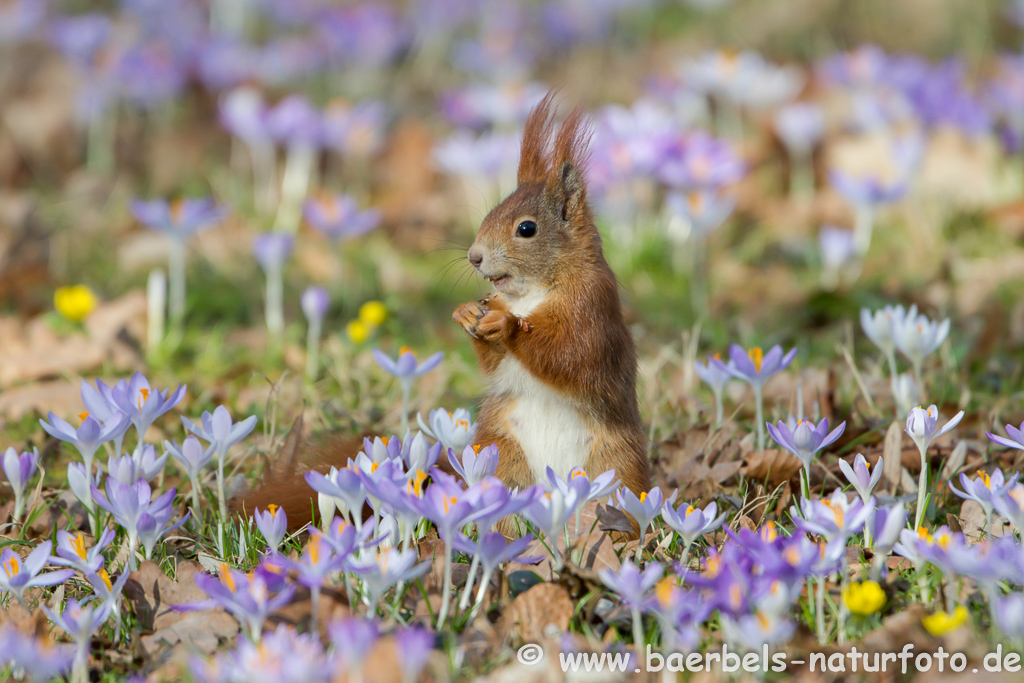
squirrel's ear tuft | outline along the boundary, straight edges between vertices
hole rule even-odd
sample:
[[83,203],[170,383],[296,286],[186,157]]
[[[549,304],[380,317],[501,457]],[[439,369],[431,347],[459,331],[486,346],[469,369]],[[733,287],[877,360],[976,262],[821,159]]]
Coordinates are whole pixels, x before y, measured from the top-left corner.
[[525,124],[517,176],[517,181],[520,186],[542,182],[546,179],[551,170],[548,146],[553,126],[553,110],[554,92],[549,92],[532,110]]
[[548,177],[547,186],[549,193],[561,203],[561,212],[563,220],[575,221],[584,217],[586,210],[586,188],[585,171],[589,153],[590,141],[592,133],[585,115],[578,106],[568,116],[559,130],[554,145],[551,162],[552,172]]

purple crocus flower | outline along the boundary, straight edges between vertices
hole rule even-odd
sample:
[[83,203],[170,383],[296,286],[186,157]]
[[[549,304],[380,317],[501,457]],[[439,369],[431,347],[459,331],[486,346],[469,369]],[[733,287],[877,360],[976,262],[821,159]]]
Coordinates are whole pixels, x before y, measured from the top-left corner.
[[[221,563],[218,577],[207,574],[195,574],[195,584],[210,597],[206,600],[188,604],[173,605],[172,609],[179,611],[205,610],[219,606],[231,613],[243,626],[252,640],[258,642],[267,616],[275,610],[289,603],[296,589],[295,585],[289,585],[261,565],[254,573],[248,574],[230,568],[226,563]],[[270,596],[275,589],[276,595]]]
[[901,319],[894,319],[893,330],[893,341],[897,349],[910,360],[914,369],[915,377],[920,381],[922,367],[924,359],[936,350],[947,338],[950,328],[950,321],[948,317],[940,322],[931,321],[926,315],[916,315],[912,313]]
[[741,179],[745,172],[745,165],[741,158],[736,155],[729,144],[702,132],[698,131],[684,136],[668,147],[656,170],[656,175],[666,185],[672,188],[687,190],[695,190],[703,188],[717,188],[734,183]]
[[564,495],[574,494],[579,502],[575,511],[575,532],[579,533],[583,506],[590,501],[605,497],[620,487],[620,483],[614,470],[608,470],[591,480],[584,469],[580,467],[574,467],[563,481],[549,465],[546,470],[548,489],[559,488]]
[[166,521],[170,515],[176,490],[172,489],[151,501],[152,491],[149,485],[143,478],[130,485],[121,483],[114,478],[108,476],[105,485],[106,495],[93,486],[91,494],[98,505],[112,514],[116,521],[127,531],[129,544],[129,566],[133,571],[136,567],[135,551],[141,536],[144,532],[148,541],[156,531],[158,520]]
[[651,591],[664,575],[664,567],[658,562],[650,562],[642,572],[628,559],[624,559],[617,572],[607,568],[601,570],[597,573],[602,582],[619,596],[623,603],[631,611],[633,626],[634,644],[639,652],[643,645],[642,614],[651,604]]
[[267,543],[270,552],[276,552],[287,533],[287,516],[284,509],[274,504],[269,504],[263,513],[257,507],[253,512],[253,517],[257,527]]
[[[534,563],[542,558],[520,558],[533,540],[533,535],[527,534],[509,543],[501,532],[490,532],[481,535],[478,541],[474,542],[469,540],[465,535],[460,534],[455,537],[454,546],[456,550],[471,555],[477,559],[483,570],[480,586],[474,603],[477,607],[482,604],[486,591],[493,573],[501,564],[512,561],[519,561],[527,563]],[[473,584],[467,582],[466,595],[470,590]]]
[[641,558],[645,543],[646,532],[653,520],[660,515],[663,503],[673,504],[679,490],[675,490],[669,498],[665,499],[659,487],[656,486],[647,492],[643,492],[638,496],[629,489],[621,488],[616,492],[616,506],[630,515],[638,523],[640,536],[636,554],[637,562]]
[[1011,523],[1018,532],[1024,534],[1024,484],[1017,483],[1007,489],[1001,497],[995,499],[994,506],[998,512],[1011,522]]
[[[375,469],[373,461],[363,453],[359,453],[355,460],[350,460],[348,466],[340,469],[332,467],[327,474],[311,471],[305,474],[306,483],[319,494],[321,515],[326,523],[333,515],[335,507],[344,515],[349,515],[357,528],[362,528],[362,511],[368,494],[362,480],[358,475],[358,471],[363,468],[368,470]],[[325,515],[325,500],[330,502],[329,510]]]
[[78,680],[87,679],[89,649],[92,637],[96,630],[106,622],[111,612],[110,604],[102,603],[95,605],[83,605],[73,598],[68,601],[63,613],[58,614],[43,604],[42,609],[50,620],[71,637],[75,644],[75,656],[73,666],[73,677]]
[[670,192],[665,199],[665,205],[671,218],[667,229],[670,238],[683,245],[691,239],[699,240],[704,238],[723,224],[734,211],[736,204],[734,200],[713,190],[701,189],[691,191],[685,194],[678,192]]
[[392,547],[387,547],[378,552],[365,550],[348,563],[350,567],[364,584],[365,590],[362,597],[365,604],[374,609],[385,592],[400,582],[411,581],[426,572],[430,566],[429,562],[418,563],[418,551],[412,548],[402,550]]
[[401,433],[408,432],[408,405],[413,381],[418,377],[433,369],[439,365],[444,356],[444,352],[438,352],[430,356],[423,362],[419,362],[415,353],[407,347],[402,347],[399,351],[398,359],[393,359],[378,349],[373,348],[373,355],[378,365],[385,371],[398,379],[402,390],[402,416]]
[[713,501],[703,509],[688,505],[675,508],[670,504],[663,505],[660,512],[662,520],[679,535],[683,542],[684,549],[680,565],[685,566],[691,546],[698,538],[719,528],[726,517],[725,513],[717,516],[717,503]]
[[562,535],[566,523],[574,515],[576,508],[581,504],[576,489],[570,489],[566,492],[556,488],[551,491],[535,497],[522,511],[522,515],[542,533],[550,542],[549,548],[555,559],[556,567],[561,567],[562,558],[557,541]]
[[764,385],[773,375],[789,366],[798,351],[796,347],[784,354],[780,345],[775,345],[765,354],[760,347],[752,347],[749,352],[734,342],[729,349],[730,361],[727,365],[717,358],[708,358],[717,368],[749,383],[754,391],[756,412],[757,444],[759,450],[764,450],[763,389]]
[[379,635],[377,625],[371,620],[354,616],[334,621],[328,625],[328,634],[331,642],[344,668],[354,680],[362,680],[362,667]]
[[313,286],[309,286],[303,293],[300,300],[300,303],[303,313],[311,325],[315,322],[319,323],[325,315],[330,302],[330,298],[328,292],[321,287]]
[[104,561],[101,552],[115,537],[115,530],[107,528],[87,552],[83,535],[79,533],[73,536],[65,530],[57,530],[57,556],[50,559],[51,563],[55,565],[70,567],[85,574],[98,572],[103,567]]
[[487,84],[470,86],[447,92],[441,98],[441,110],[447,119],[457,127],[465,127],[481,130],[492,128],[508,128],[521,126],[534,106],[540,102],[548,91],[548,87],[540,83],[530,82],[526,83],[505,83],[498,85]]
[[444,448],[459,453],[472,443],[477,426],[472,421],[469,411],[463,408],[458,408],[452,412],[442,409],[431,410],[426,425],[418,413],[417,419],[420,429],[430,437],[442,443]]
[[150,481],[159,475],[163,469],[168,457],[167,453],[160,457],[156,457],[156,448],[147,443],[143,448],[137,460],[134,456],[126,455],[121,457],[111,456],[108,460],[107,466],[108,474],[124,484],[131,484],[140,478]]
[[1018,429],[1009,424],[1005,425],[1005,430],[1009,438],[1003,437],[987,432],[985,433],[989,439],[998,444],[1010,448],[1024,450],[1024,423],[1023,421]]
[[976,501],[982,508],[986,515],[986,534],[989,530],[991,525],[991,517],[996,501],[1000,499],[1016,484],[1019,477],[1019,472],[1015,472],[1007,481],[999,467],[990,474],[982,470],[977,471],[978,478],[971,481],[964,472],[960,473],[960,480],[963,490],[957,489],[951,481],[947,482],[951,491],[962,498]]
[[101,483],[102,465],[98,465],[96,475],[90,476],[82,463],[69,463],[67,470],[67,477],[69,488],[90,514],[90,520],[95,509],[95,504],[92,498],[91,487],[98,487]]
[[258,263],[268,275],[274,271],[279,271],[290,256],[294,243],[294,236],[278,232],[270,232],[257,236],[253,241],[253,253]]
[[235,445],[251,433],[259,419],[255,415],[235,423],[226,407],[222,405],[216,408],[212,414],[205,410],[198,425],[183,416],[182,421],[186,429],[209,443],[215,450],[218,462],[217,479],[219,511],[221,519],[227,518],[226,498],[224,483],[224,468],[227,452]]
[[901,502],[891,507],[881,507],[874,509],[874,517],[871,521],[871,549],[879,560],[877,564],[884,567],[884,559],[889,557],[894,547],[899,541],[903,531],[906,527],[907,511]]
[[9,624],[4,624],[0,629],[0,659],[4,664],[23,669],[28,680],[37,681],[49,681],[66,675],[70,672],[75,656],[75,647],[69,644],[51,642],[49,638],[32,636]]
[[269,110],[266,116],[267,130],[274,139],[288,146],[300,146],[318,147],[322,142],[323,134],[321,113],[304,97],[297,95],[290,95]]
[[199,479],[202,469],[213,459],[216,449],[216,444],[212,443],[204,450],[201,445],[198,438],[193,435],[189,435],[184,440],[180,448],[175,441],[165,441],[164,446],[185,471],[190,480],[192,488],[192,502],[193,508],[198,515],[201,511],[200,502],[200,488]]
[[384,103],[379,101],[362,101],[353,106],[343,101],[333,100],[324,108],[323,119],[325,145],[345,155],[366,159],[379,150],[385,138],[386,109]]
[[400,628],[395,634],[396,649],[402,654],[398,659],[399,666],[402,671],[402,683],[412,683],[418,680],[434,648],[435,635],[426,629],[414,626]]
[[181,239],[221,222],[227,213],[227,208],[217,205],[213,198],[208,197],[199,199],[185,198],[169,202],[160,199],[151,201],[135,200],[129,205],[132,215],[143,225],[177,239]]
[[726,364],[716,357],[709,358],[709,362],[736,378],[747,382],[756,389],[762,388],[767,381],[775,374],[788,367],[794,358],[797,351],[796,347],[785,353],[779,345],[775,345],[765,354],[760,347],[754,347],[747,351],[737,344],[732,344],[729,349],[730,363]]
[[0,591],[9,592],[15,596],[21,605],[28,609],[24,596],[24,591],[32,587],[51,586],[62,583],[75,574],[74,570],[69,569],[59,570],[42,574],[40,572],[49,560],[52,546],[52,541],[43,541],[24,559],[8,546],[0,554]]
[[811,420],[798,420],[796,427],[792,431],[781,419],[775,427],[770,423],[765,424],[769,433],[773,439],[783,448],[794,454],[803,464],[805,473],[809,478],[810,463],[814,454],[836,441],[842,434],[845,428],[845,421],[829,433],[829,421],[824,418],[815,426]]
[[994,620],[1002,634],[1009,638],[1017,640],[1024,637],[1024,594],[1018,593],[1011,593],[1003,596],[994,603]]
[[851,262],[856,257],[856,248],[854,232],[848,229],[827,225],[821,228],[818,234],[818,244],[825,275],[827,286],[833,287],[838,284],[839,272]]
[[354,198],[345,194],[336,195],[320,194],[306,200],[303,209],[303,217],[313,228],[330,239],[350,239],[366,234],[378,226],[381,220],[381,213],[375,209],[360,210]]
[[24,509],[24,498],[25,490],[29,480],[33,477],[38,468],[38,455],[35,451],[18,453],[13,447],[9,447],[4,452],[0,461],[5,475],[14,492],[15,500],[15,506],[12,517],[15,521],[19,520]]
[[119,382],[110,392],[115,404],[130,420],[136,428],[138,439],[136,451],[141,451],[147,429],[155,420],[178,405],[184,398],[186,386],[181,384],[172,392],[168,389],[162,390],[152,389],[148,380],[141,373],[136,372],[129,381],[123,384]]
[[707,365],[698,361],[694,361],[694,371],[700,379],[706,383],[712,390],[715,400],[715,427],[722,425],[724,415],[722,397],[724,388],[733,377],[731,373],[712,362],[712,358],[719,359],[720,355],[709,356]]
[[10,0],[0,5],[0,45],[13,44],[30,39],[45,23],[49,7],[47,0]]
[[883,469],[883,458],[879,457],[872,472],[868,460],[859,452],[856,456],[852,468],[846,460],[840,459],[839,466],[844,475],[857,492],[863,502],[867,502],[881,477]]
[[830,169],[829,174],[829,179],[832,186],[841,196],[851,204],[856,206],[869,207],[898,200],[906,193],[909,181],[905,178],[900,178],[889,180],[869,175],[854,175],[840,169]]
[[824,112],[819,105],[807,102],[799,102],[782,107],[776,111],[773,120],[774,130],[785,147],[792,160],[806,159],[811,153],[824,134],[825,122]]
[[165,495],[170,494],[170,502],[166,505],[158,505],[156,500],[140,517],[137,524],[138,536],[143,546],[145,559],[152,559],[152,553],[155,546],[162,536],[182,526],[190,516],[191,512],[187,512],[177,523],[169,524],[174,512],[172,505],[176,488],[171,488]]
[[485,179],[493,183],[514,170],[519,149],[519,141],[516,136],[498,133],[485,133],[478,137],[467,131],[459,131],[435,147],[433,154],[434,161],[438,168],[444,172],[464,178]]
[[836,539],[846,539],[860,530],[873,511],[875,504],[874,498],[865,503],[857,499],[851,504],[842,490],[836,489],[830,498],[814,500],[802,496],[799,502],[799,508],[793,505],[790,509],[791,516],[799,527],[809,533],[822,536],[830,542]]
[[766,610],[760,610],[753,614],[747,614],[734,618],[724,614],[721,619],[721,624],[723,636],[727,641],[747,651],[754,652],[760,652],[763,647],[768,646],[780,645],[790,640],[795,632],[797,623],[781,614]]
[[478,445],[467,445],[462,452],[461,458],[457,458],[453,451],[449,449],[449,462],[454,470],[459,474],[468,485],[472,486],[494,475],[497,468],[499,455],[497,445],[493,445],[482,448]]
[[335,663],[326,653],[316,634],[308,633],[298,633],[293,626],[281,622],[272,633],[265,634],[257,643],[240,634],[235,650],[222,659],[218,658],[210,667],[218,670],[211,676],[196,676],[197,681],[208,683],[225,683],[225,677],[230,676],[231,680],[248,681],[287,681],[291,683],[326,683],[331,680],[335,670]]
[[916,512],[914,528],[920,528],[925,512],[925,500],[928,478],[928,460],[926,456],[928,447],[933,440],[951,430],[958,424],[965,414],[961,411],[944,425],[940,427],[938,423],[939,415],[938,408],[932,404],[927,410],[920,407],[913,408],[908,415],[905,430],[918,447],[921,457],[921,470],[919,481],[918,507]]
[[122,436],[132,424],[132,420],[126,415],[120,414],[112,421],[102,424],[94,417],[87,415],[77,429],[50,411],[47,421],[40,420],[41,425],[45,431],[55,438],[72,444],[76,447],[82,456],[87,469],[90,473],[95,453],[102,444]]

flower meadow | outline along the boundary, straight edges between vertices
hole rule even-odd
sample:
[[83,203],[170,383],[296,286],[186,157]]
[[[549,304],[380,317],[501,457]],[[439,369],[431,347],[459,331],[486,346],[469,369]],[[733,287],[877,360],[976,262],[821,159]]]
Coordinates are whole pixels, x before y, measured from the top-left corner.
[[[582,654],[624,657],[617,680],[902,680],[948,672],[985,681],[994,664],[1012,678],[1024,657],[1024,401],[1024,282],[1024,2],[949,3],[899,10],[884,2],[689,0],[332,2],[327,0],[0,0],[0,655],[0,677],[32,681],[350,681],[577,680],[559,664]],[[495,475],[502,452],[474,436],[485,383],[451,310],[488,292],[465,258],[481,218],[514,187],[523,124],[530,110],[553,88],[564,112],[578,103],[591,119],[587,193],[639,352],[641,409],[648,433],[654,488],[630,492],[615,471],[548,471],[530,487],[509,490]],[[303,485],[313,522],[302,527],[267,490],[285,478]],[[725,648],[759,664],[691,671],[693,659]],[[327,433],[356,445],[332,466],[311,466]],[[915,670],[879,672],[880,659],[911,647]],[[793,663],[783,671],[767,663],[780,652]]]

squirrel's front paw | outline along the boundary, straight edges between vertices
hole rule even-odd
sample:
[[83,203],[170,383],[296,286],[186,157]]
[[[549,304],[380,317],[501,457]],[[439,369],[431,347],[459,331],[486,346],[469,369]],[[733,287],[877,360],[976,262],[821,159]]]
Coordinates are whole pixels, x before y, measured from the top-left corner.
[[520,326],[521,320],[509,311],[505,310],[491,310],[479,321],[476,327],[476,332],[479,337],[490,342],[502,342],[512,334],[516,327]]
[[478,327],[480,321],[491,311],[488,307],[477,302],[473,302],[460,305],[453,314],[453,320],[458,324],[469,334],[475,338],[479,338]]

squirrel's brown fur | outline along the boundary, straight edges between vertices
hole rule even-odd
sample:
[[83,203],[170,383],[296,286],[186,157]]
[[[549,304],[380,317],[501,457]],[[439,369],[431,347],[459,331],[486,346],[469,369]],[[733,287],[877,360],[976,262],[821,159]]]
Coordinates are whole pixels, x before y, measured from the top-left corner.
[[[582,110],[574,109],[555,133],[551,94],[531,112],[525,127],[515,191],[486,216],[469,255],[481,276],[494,281],[496,291],[480,302],[462,304],[452,316],[471,336],[481,367],[490,384],[477,422],[476,441],[482,445],[499,445],[498,476],[511,488],[539,483],[548,464],[564,479],[572,467],[583,467],[591,477],[613,468],[624,485],[638,495],[651,487],[647,449],[636,396],[637,363],[634,344],[622,314],[616,279],[603,255],[601,239],[586,197],[585,171],[590,131]],[[331,436],[308,445],[302,442],[300,424],[284,466],[273,467],[260,486],[232,504],[235,510],[276,504],[285,508],[292,530],[312,520],[313,494],[302,476],[306,470],[344,466],[361,448],[360,439]],[[525,220],[536,224],[535,237],[517,237],[518,225]]]
[[[613,468],[627,487],[638,494],[650,488],[646,441],[636,397],[637,362],[633,341],[622,315],[616,280],[604,257],[601,242],[586,196],[585,169],[589,131],[583,112],[577,108],[565,119],[548,149],[553,128],[551,95],[534,108],[526,124],[518,173],[518,188],[485,218],[469,256],[482,276],[496,282],[496,292],[481,302],[462,304],[452,316],[473,338],[473,345],[491,387],[482,405],[476,436],[479,444],[499,444],[498,476],[509,486],[527,486],[541,479],[545,462],[559,463],[558,443],[529,445],[540,453],[524,452],[523,439],[529,440],[534,430],[558,435],[569,450],[578,452],[579,463],[567,456],[555,472],[564,477],[571,466],[582,466],[591,477]],[[552,411],[532,411],[521,404],[534,400],[539,393]],[[519,238],[516,227],[525,220],[536,224],[536,235]],[[565,418],[578,433],[566,436],[560,426],[543,422]],[[524,418],[537,421],[523,425]]]

